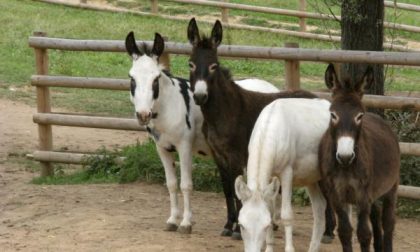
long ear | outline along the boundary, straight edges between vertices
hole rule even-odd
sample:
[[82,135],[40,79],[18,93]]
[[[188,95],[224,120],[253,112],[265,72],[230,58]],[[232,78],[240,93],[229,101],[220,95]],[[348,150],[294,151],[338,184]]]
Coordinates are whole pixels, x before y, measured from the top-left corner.
[[324,77],[326,86],[330,89],[334,88],[335,87],[339,87],[339,81],[333,64],[331,63],[330,63],[327,68],[325,72],[325,73]]
[[152,50],[152,54],[158,57],[163,53],[165,45],[164,44],[164,40],[160,34],[159,33],[155,33],[154,43],[153,46]]
[[132,30],[131,32],[129,32],[126,38],[125,43],[126,50],[129,55],[134,58],[136,58],[140,56],[142,56],[142,54],[136,44],[134,34]]
[[235,181],[235,191],[238,198],[243,202],[248,200],[251,196],[252,195],[250,190],[245,182],[244,183],[243,176],[238,176]]
[[279,192],[280,184],[280,182],[278,178],[277,177],[273,177],[271,182],[265,189],[263,193],[263,196],[265,200],[271,200],[275,198]]
[[223,34],[223,30],[221,22],[218,20],[217,19],[212,30],[211,35],[211,39],[215,48],[219,46],[222,41]]
[[200,40],[200,37],[198,27],[195,18],[192,18],[189,23],[187,33],[189,41],[191,45],[196,46]]
[[363,90],[369,90],[374,83],[374,72],[372,66],[369,65],[366,70],[362,78],[362,80],[355,85],[354,90],[360,93],[361,94],[363,94]]

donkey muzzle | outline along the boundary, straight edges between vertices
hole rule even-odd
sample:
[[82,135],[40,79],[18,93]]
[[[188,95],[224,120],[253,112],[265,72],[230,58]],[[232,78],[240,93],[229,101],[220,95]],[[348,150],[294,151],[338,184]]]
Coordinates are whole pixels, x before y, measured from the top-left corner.
[[194,100],[197,105],[201,105],[205,104],[208,98],[208,95],[206,94],[194,94],[193,97]]
[[151,118],[152,114],[151,112],[146,112],[142,111],[144,112],[136,112],[136,116],[140,125],[147,125],[149,122]]
[[355,158],[355,154],[353,151],[352,153],[343,155],[343,154],[338,153],[336,154],[336,158],[340,165],[347,166],[348,166],[352,163]]

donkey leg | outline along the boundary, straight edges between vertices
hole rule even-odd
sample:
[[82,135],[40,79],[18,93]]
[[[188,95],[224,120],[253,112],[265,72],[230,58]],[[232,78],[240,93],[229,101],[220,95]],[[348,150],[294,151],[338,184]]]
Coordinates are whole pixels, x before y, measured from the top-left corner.
[[292,189],[293,175],[293,171],[291,166],[287,166],[281,175],[282,202],[281,209],[281,219],[285,229],[285,252],[294,252],[293,239],[293,211],[291,202],[292,198]]
[[357,236],[360,244],[361,252],[368,252],[370,249],[370,244],[372,236],[372,233],[369,227],[368,222],[370,212],[371,208],[369,204],[367,202],[360,205],[359,204],[359,209],[357,227]]
[[342,246],[343,252],[349,252],[353,251],[352,248],[352,228],[349,217],[349,213],[341,205],[337,204],[333,207],[336,211],[338,219],[338,233]]
[[231,185],[233,183],[231,177],[229,173],[225,167],[222,168],[221,169],[219,165],[219,169],[221,177],[223,189],[226,201],[227,209],[227,221],[221,234],[223,236],[232,236],[233,231],[232,231],[235,220],[236,212],[235,214],[234,190],[232,190]]
[[[232,239],[237,240],[242,240],[241,232],[240,231],[240,227],[238,224],[238,222],[239,212],[242,207],[242,202],[237,198],[236,194],[234,194],[236,206],[235,209],[235,219],[234,223],[235,223],[234,229],[232,235]],[[233,190],[234,192],[234,189]]]
[[312,208],[314,219],[312,236],[310,245],[309,250],[311,252],[315,252],[320,250],[320,244],[324,230],[325,226],[325,219],[326,201],[317,182],[313,184],[306,187],[307,188],[311,201]]
[[371,221],[374,238],[374,248],[375,252],[382,252],[383,250],[383,245],[382,247],[383,242],[382,237],[382,233],[381,216],[380,207],[378,204],[378,202],[374,202],[372,205],[370,215],[370,219]]
[[267,231],[266,236],[266,247],[265,252],[273,252],[274,250],[274,230],[271,228],[270,227]]
[[183,195],[184,207],[183,218],[179,228],[179,232],[189,234],[192,232],[192,222],[191,224],[192,213],[190,203],[190,198],[192,191],[193,187],[192,180],[192,152],[190,144],[184,144],[180,146],[179,152],[181,175],[181,180],[180,187]]
[[383,201],[383,205],[382,222],[384,234],[383,236],[383,240],[384,252],[389,252],[393,251],[393,234],[395,226],[395,212],[397,196],[396,192],[397,192],[398,183],[396,183],[392,189],[385,195]]
[[163,164],[165,170],[166,184],[169,192],[170,198],[170,216],[166,223],[167,223],[165,230],[168,231],[176,231],[178,227],[177,224],[177,220],[179,216],[178,202],[177,191],[177,181],[175,169],[174,164],[174,158],[172,154],[156,144],[158,153]]
[[328,190],[325,181],[320,180],[318,184],[324,197],[326,200],[325,221],[326,219],[325,228],[325,229],[321,242],[325,244],[331,244],[335,236],[334,234],[334,230],[336,226],[336,221],[335,214],[330,201],[328,197]]

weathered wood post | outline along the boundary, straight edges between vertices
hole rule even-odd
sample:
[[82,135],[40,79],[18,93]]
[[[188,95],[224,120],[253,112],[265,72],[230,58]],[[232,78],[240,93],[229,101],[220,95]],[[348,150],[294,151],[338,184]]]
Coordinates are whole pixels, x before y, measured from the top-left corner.
[[[222,21],[224,23],[228,23],[229,9],[227,8],[222,7],[221,9]],[[222,2],[227,2],[230,0],[222,0]]]
[[[168,50],[164,50],[162,54],[159,58],[159,64],[160,62],[163,66],[164,64],[165,69],[169,71],[170,69],[170,54],[166,51]],[[163,38],[166,43],[168,41],[168,37],[164,36]]]
[[[285,85],[286,89],[291,90],[295,90],[300,88],[300,65],[298,60],[285,60]],[[299,48],[299,44],[297,43],[285,43],[285,47],[288,48]]]
[[[306,30],[306,24],[305,19],[304,17],[300,17],[299,19],[300,31],[305,32]],[[299,0],[299,11],[305,11],[306,9],[306,0]]]
[[[38,124],[39,146],[39,150],[46,151],[52,151],[52,129],[51,125],[47,124]],[[49,87],[42,87],[36,86],[37,100],[37,109],[38,113],[47,113],[51,112],[50,96]],[[48,56],[47,49],[34,48],[35,52],[36,71],[38,75],[48,75]],[[42,177],[54,175],[54,168],[51,162],[41,162],[41,175]],[[45,37],[47,34],[43,32],[34,32],[33,35],[36,36]]]
[[158,0],[151,0],[151,12],[154,14],[158,14]]

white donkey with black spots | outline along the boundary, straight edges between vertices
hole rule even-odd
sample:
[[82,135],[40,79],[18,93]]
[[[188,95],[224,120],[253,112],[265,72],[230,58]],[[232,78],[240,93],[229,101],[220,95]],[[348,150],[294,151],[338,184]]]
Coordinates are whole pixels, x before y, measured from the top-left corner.
[[[170,216],[166,223],[166,231],[178,231],[182,233],[191,233],[192,229],[190,197],[193,188],[192,179],[192,156],[196,154],[211,156],[210,150],[202,132],[203,117],[199,106],[194,103],[188,80],[171,76],[159,63],[159,58],[164,49],[164,39],[156,32],[152,50],[148,50],[144,44],[140,48],[136,44],[133,31],[127,35],[125,43],[127,52],[132,58],[132,66],[129,72],[131,83],[130,97],[135,109],[135,114],[140,124],[145,126],[155,142],[158,153],[165,169],[166,183],[170,197]],[[247,79],[236,82],[240,86],[249,90],[263,92],[278,92],[279,90],[271,84],[265,81],[256,79]],[[180,188],[183,194],[184,208],[182,219],[179,229],[177,223],[180,216],[180,210],[178,206],[176,169],[174,164],[176,151],[179,155],[181,175]]]
[[[292,186],[306,186],[312,203],[314,219],[313,231],[309,251],[318,251],[325,226],[325,215],[326,201],[317,183],[321,178],[318,166],[318,148],[321,139],[329,124],[330,116],[329,109],[330,105],[329,101],[318,99],[295,99],[278,99],[266,106],[257,119],[251,137],[249,145],[249,156],[247,166],[247,185],[241,176],[236,179],[235,190],[243,205],[238,218],[246,252],[260,252],[265,243],[267,252],[273,251],[274,239],[272,226],[274,217],[280,211],[281,220],[285,230],[285,251],[290,252],[294,251],[292,236],[293,213],[291,201],[292,193]],[[282,194],[281,203],[281,211],[275,204],[280,185]]]

